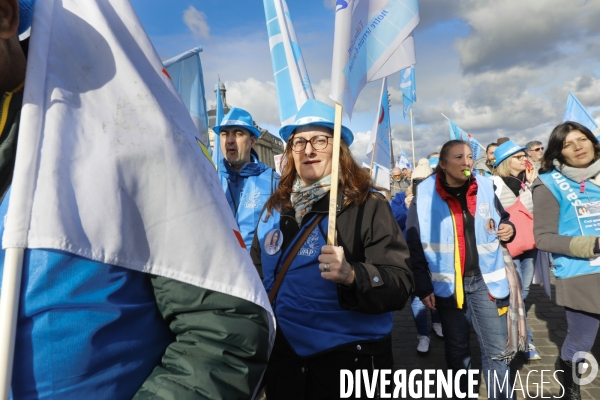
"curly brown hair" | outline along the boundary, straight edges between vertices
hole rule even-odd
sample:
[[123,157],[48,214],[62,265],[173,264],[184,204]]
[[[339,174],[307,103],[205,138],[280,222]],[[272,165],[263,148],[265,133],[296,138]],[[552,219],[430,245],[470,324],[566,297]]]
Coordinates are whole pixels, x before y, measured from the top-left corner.
[[[346,143],[342,139],[340,148],[339,179],[339,192],[343,195],[344,203],[344,207],[351,205],[361,205],[366,201],[369,196],[375,196],[375,190],[382,190],[374,185],[370,173],[358,165],[354,159]],[[291,146],[291,142],[294,136],[292,133],[285,149],[283,157],[285,164],[278,187],[273,193],[265,205],[269,216],[275,208],[280,213],[283,207],[292,208],[291,200],[291,194],[293,190],[293,185],[297,177]]]

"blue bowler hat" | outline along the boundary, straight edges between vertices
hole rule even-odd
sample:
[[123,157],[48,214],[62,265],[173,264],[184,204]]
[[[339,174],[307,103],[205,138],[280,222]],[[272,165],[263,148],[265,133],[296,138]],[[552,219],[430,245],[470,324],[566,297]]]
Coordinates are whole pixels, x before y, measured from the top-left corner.
[[219,134],[222,128],[236,126],[247,129],[249,131],[258,139],[261,135],[260,131],[254,126],[253,118],[246,110],[239,108],[232,108],[227,115],[225,115],[220,125],[213,127],[213,131],[217,134]]
[[526,150],[526,147],[519,146],[514,142],[512,140],[508,140],[497,147],[494,153],[495,160],[494,165],[496,167],[503,161],[510,156],[520,151]]
[[[284,126],[279,130],[279,134],[282,139],[287,142],[295,129],[301,126],[310,125],[317,125],[326,127],[333,130],[335,114],[334,108],[322,102],[313,99],[309,99],[303,105],[296,115],[294,123],[289,125]],[[346,127],[342,125],[342,130],[341,137],[348,147],[350,146],[354,139],[352,131]]]
[[21,35],[30,28],[32,19],[33,9],[34,4],[36,0],[18,0],[19,8],[19,19],[18,34]]

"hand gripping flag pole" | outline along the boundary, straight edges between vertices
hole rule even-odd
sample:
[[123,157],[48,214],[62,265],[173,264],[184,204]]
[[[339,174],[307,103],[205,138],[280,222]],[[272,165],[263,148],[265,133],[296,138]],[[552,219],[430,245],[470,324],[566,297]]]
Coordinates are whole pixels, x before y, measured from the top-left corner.
[[16,336],[17,316],[18,311],[22,272],[24,248],[6,248],[0,303],[0,399],[5,400],[9,398],[12,376],[12,369]]

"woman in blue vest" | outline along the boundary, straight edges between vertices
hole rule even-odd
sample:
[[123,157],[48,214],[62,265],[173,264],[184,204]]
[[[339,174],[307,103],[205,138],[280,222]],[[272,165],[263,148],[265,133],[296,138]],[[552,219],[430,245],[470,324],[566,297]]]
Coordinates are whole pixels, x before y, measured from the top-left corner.
[[[543,158],[539,177],[533,184],[534,220],[534,232],[538,248],[553,253],[554,261],[553,272],[556,278],[556,303],[565,307],[568,326],[568,332],[561,349],[560,361],[565,389],[569,398],[580,399],[579,382],[573,380],[573,372],[580,376],[578,364],[582,362],[584,352],[590,352],[596,338],[599,326],[600,308],[600,264],[597,258],[600,254],[600,233],[593,222],[600,217],[599,203],[600,199],[600,143],[588,128],[575,122],[566,122],[555,127],[550,136],[546,152]],[[584,206],[588,213],[577,212]]]
[[[391,369],[393,365],[391,341],[392,312],[403,307],[412,290],[413,280],[408,264],[409,254],[405,241],[386,200],[374,191],[370,175],[355,162],[348,147],[353,142],[353,133],[347,128],[342,126],[337,225],[337,246],[326,245],[332,162],[334,109],[317,100],[308,100],[299,111],[293,124],[281,128],[280,135],[287,143],[284,155],[286,162],[279,186],[267,202],[251,248],[252,259],[262,275],[264,284],[270,296],[277,320],[277,333],[266,374],[267,398],[272,399],[340,398],[340,369],[356,370]],[[277,252],[265,251],[276,231],[284,239]],[[282,264],[291,262],[286,274],[281,275]],[[278,291],[275,283],[278,278],[282,279]]]
[[[499,241],[509,242],[513,237],[515,231],[495,194],[492,180],[471,173],[473,162],[471,149],[465,141],[452,140],[444,144],[440,152],[440,161],[433,174],[418,185],[418,192],[410,206],[407,222],[407,240],[411,255],[411,265],[415,278],[415,293],[429,309],[438,310],[442,321],[447,367],[455,372],[471,368],[470,349],[470,327],[474,328],[481,348],[483,373],[486,380],[490,398],[510,398],[510,370],[507,364],[496,357],[505,351],[508,336],[506,314],[509,292],[504,263]],[[464,374],[459,382],[462,393],[467,392],[467,379]],[[505,377],[509,377],[508,386],[500,387]]]
[[[538,251],[533,240],[531,229],[533,208],[532,193],[530,187],[537,174],[534,166],[527,161],[526,147],[520,146],[510,139],[498,146],[494,152],[494,175],[492,179],[496,187],[496,193],[502,205],[512,216],[511,221],[516,226],[519,233],[514,242],[521,245],[519,250],[509,247],[520,281],[523,302],[527,298],[533,277],[535,263]],[[531,330],[527,326],[527,348],[522,355],[528,360],[540,360],[541,357],[535,347]],[[523,252],[527,242],[531,243]],[[508,210],[509,206],[514,208]]]

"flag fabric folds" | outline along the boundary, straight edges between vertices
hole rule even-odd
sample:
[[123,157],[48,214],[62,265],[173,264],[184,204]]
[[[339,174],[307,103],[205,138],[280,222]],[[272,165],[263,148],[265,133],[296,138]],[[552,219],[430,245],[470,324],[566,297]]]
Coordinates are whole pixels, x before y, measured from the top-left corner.
[[[382,79],[382,87],[379,106],[371,133],[371,136],[367,148],[366,156],[370,160],[384,168],[389,169],[391,161],[390,125],[389,112],[389,107],[387,83],[387,78]],[[375,151],[373,156],[373,150]]]
[[336,7],[333,58],[332,65],[332,84],[330,96],[333,100],[342,105],[347,114],[351,117],[353,108],[360,91],[367,83],[387,76],[416,63],[412,32],[419,21],[418,0],[337,0]]
[[196,47],[164,62],[164,65],[175,87],[192,118],[193,121],[199,133],[199,139],[207,148],[209,145],[208,129],[209,127],[206,106],[204,80],[203,75],[200,54],[202,47]]
[[[213,166],[196,143],[197,130],[129,2],[122,0],[44,0],[36,4],[31,38],[15,168],[2,247],[55,249],[97,261],[174,279],[248,300],[262,306],[275,320],[263,285],[246,249],[237,238],[237,225],[228,206]],[[76,34],[65,27],[76,27]]]
[[293,122],[296,114],[307,99],[314,99],[312,88],[292,22],[286,0],[263,0],[264,6],[275,83],[281,124],[285,125]]
[[412,107],[413,103],[417,101],[416,96],[416,82],[415,78],[414,65],[404,69],[400,73],[400,84],[399,88],[402,93],[403,103],[403,113],[405,119],[407,114]]
[[396,164],[397,167],[402,168],[414,169],[414,166],[410,163],[406,154],[402,148],[401,150],[401,154],[399,160]]
[[473,160],[477,160],[479,157],[479,153],[481,148],[481,144],[469,134],[463,130],[457,125],[452,121],[448,118],[449,128],[450,140],[460,140],[467,141],[472,151]]
[[585,108],[579,101],[574,94],[570,92],[568,98],[566,108],[564,115],[563,122],[568,121],[572,121],[577,122],[585,126],[596,135],[600,134],[600,132],[593,132],[598,128],[598,124]]
[[[217,85],[216,102],[215,126],[220,126],[223,120],[224,116],[224,111],[223,100],[220,88],[221,88],[221,83],[219,78]],[[213,154],[212,152],[213,163],[217,169],[222,156],[220,145],[220,135],[215,132]]]

